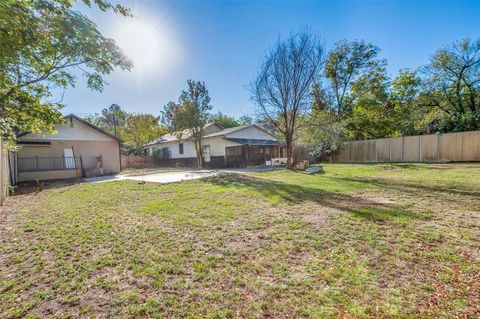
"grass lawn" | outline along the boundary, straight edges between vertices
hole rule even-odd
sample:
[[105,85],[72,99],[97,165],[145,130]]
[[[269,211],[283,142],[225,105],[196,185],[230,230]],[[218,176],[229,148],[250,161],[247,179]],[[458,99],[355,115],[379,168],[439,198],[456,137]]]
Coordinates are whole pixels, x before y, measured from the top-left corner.
[[129,181],[50,187],[42,192],[11,197],[0,213],[0,318],[82,317],[87,318],[239,318],[480,318],[480,165],[351,165],[325,164],[326,175],[312,175],[283,171],[222,176],[167,185],[145,184]]

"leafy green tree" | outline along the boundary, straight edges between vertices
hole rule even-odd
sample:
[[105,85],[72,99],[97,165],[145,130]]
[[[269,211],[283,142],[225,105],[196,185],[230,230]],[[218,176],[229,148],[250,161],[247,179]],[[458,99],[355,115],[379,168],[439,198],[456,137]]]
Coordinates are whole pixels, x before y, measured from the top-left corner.
[[352,86],[368,73],[376,73],[379,68],[384,68],[386,61],[378,58],[379,48],[362,40],[358,41],[356,40],[350,42],[343,40],[336,43],[334,48],[328,54],[325,65],[325,76],[328,82],[334,98],[334,105],[339,115],[343,116],[352,110],[354,100],[359,97],[354,94],[360,92],[352,92]]
[[238,121],[240,125],[249,125],[253,123],[253,121],[252,117],[251,117],[247,115],[244,115],[240,116],[240,117]]
[[395,120],[397,124],[400,135],[410,135],[421,134],[430,132],[430,128],[425,125],[425,119],[431,118],[434,113],[438,113],[434,107],[420,106],[418,102],[421,91],[422,80],[417,71],[407,70],[405,69],[400,71],[396,77],[391,81],[390,85],[389,100],[395,111]]
[[360,75],[356,81],[352,83],[350,96],[353,97],[351,101],[352,108],[350,116],[346,120],[347,136],[353,139],[366,139],[393,136],[399,135],[399,128],[396,119],[396,111],[389,99],[389,81],[384,66],[378,66]]
[[159,123],[159,117],[156,117],[150,114],[130,114],[126,119],[124,125],[120,129],[123,144],[131,153],[138,154],[142,154],[143,146],[147,143],[151,142],[166,133],[166,131]]
[[220,125],[225,128],[229,128],[239,126],[241,125],[239,121],[235,120],[236,119],[232,117],[224,114],[220,112],[217,113],[212,115],[211,114],[210,121],[220,124]]
[[435,107],[443,113],[446,119],[444,131],[454,131],[475,130],[480,129],[480,39],[473,41],[469,39],[464,39],[440,49],[434,54],[429,63],[423,70],[424,79],[422,93],[419,97],[419,105],[426,107]]
[[205,134],[205,126],[211,117],[210,112],[212,108],[209,95],[204,82],[189,80],[187,82],[188,88],[182,92],[177,102],[169,102],[164,108],[162,112],[162,120],[170,132],[176,135],[178,139],[183,139],[193,141],[195,146],[198,167],[204,167],[204,160],[202,139]]
[[[101,92],[105,84],[102,75],[111,73],[115,66],[125,70],[130,69],[131,64],[112,39],[104,37],[93,22],[79,12],[73,9],[74,1],[50,0],[32,0],[28,1],[2,0],[0,6],[0,134],[13,140],[15,130],[37,132],[44,130],[50,132],[55,131],[55,124],[62,121],[63,117],[60,111],[62,107],[61,102],[52,101],[52,88],[66,88],[75,84],[74,69],[80,69],[87,80],[88,87]],[[113,10],[125,16],[130,14],[128,10],[121,6],[114,6],[105,0],[83,1],[87,6],[94,2],[101,11]]]

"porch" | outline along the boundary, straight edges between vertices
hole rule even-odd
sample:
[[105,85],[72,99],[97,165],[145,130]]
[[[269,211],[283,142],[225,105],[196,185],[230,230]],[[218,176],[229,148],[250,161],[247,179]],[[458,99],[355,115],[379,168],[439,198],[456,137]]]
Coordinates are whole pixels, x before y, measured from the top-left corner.
[[63,179],[79,177],[84,177],[103,174],[102,157],[84,157],[80,156],[76,157],[63,156],[59,157],[42,157],[38,156],[30,157],[24,157],[14,156],[13,161],[13,168],[15,172],[16,182],[32,181],[39,180]]
[[269,140],[241,139],[233,139],[226,139],[241,145],[237,146],[226,147],[225,152],[225,157],[226,167],[243,167],[254,166],[277,165],[282,164],[277,159],[283,158],[285,156],[286,152],[284,145],[277,141]]

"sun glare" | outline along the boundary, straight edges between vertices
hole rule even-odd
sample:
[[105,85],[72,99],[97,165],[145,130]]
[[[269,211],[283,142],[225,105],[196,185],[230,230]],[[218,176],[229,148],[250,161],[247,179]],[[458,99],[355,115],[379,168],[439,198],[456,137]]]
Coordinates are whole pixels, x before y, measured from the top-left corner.
[[164,71],[173,66],[178,58],[178,47],[174,38],[166,26],[161,26],[148,19],[137,17],[125,19],[115,27],[113,38],[124,52],[133,62],[134,67],[133,72],[141,72],[142,74],[155,72],[156,73]]

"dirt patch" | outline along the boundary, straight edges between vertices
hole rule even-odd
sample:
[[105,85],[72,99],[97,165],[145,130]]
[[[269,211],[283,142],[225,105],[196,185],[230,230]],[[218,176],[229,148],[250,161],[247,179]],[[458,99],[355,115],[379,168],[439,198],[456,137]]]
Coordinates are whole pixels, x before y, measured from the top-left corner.
[[310,224],[316,229],[320,230],[321,229],[325,229],[328,225],[328,216],[323,214],[307,214],[309,215],[302,216],[302,220]]

